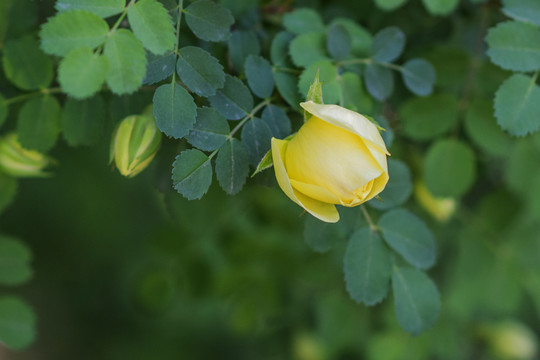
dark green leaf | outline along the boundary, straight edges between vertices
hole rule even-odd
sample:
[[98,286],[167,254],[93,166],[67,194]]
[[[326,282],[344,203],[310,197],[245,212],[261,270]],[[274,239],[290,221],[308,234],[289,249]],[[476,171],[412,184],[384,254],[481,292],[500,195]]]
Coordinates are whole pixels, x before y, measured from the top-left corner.
[[82,47],[72,50],[61,62],[58,69],[58,80],[64,92],[73,97],[79,99],[85,98],[91,96],[100,90],[108,74],[108,61],[103,55],[95,54],[88,48]]
[[312,32],[320,31],[324,31],[324,25],[322,20],[319,14],[315,10],[308,8],[299,8],[283,16],[283,24],[286,30],[292,33],[297,35]]
[[193,99],[189,93],[182,87],[175,83],[174,86],[170,84],[161,85],[154,94],[153,101],[153,115],[156,120],[156,124],[161,131],[168,136],[179,139],[187,135],[192,128],[196,118],[196,113],[197,109]]
[[272,67],[267,60],[259,56],[253,55],[249,55],[245,62],[245,74],[249,85],[255,95],[261,98],[266,98],[271,96],[274,89],[274,80],[273,78]]
[[226,139],[230,132],[230,128],[227,121],[215,110],[212,108],[205,107],[197,109],[197,115],[196,122],[192,131],[185,137],[192,145],[202,150],[211,151],[219,148],[225,143]]
[[249,159],[247,151],[240,141],[234,138],[230,138],[223,146],[219,152],[216,160],[215,169],[217,178],[220,185],[225,192],[230,195],[233,195],[239,192],[242,188],[248,175],[249,169]]
[[283,66],[289,65],[290,61],[288,56],[290,43],[294,37],[291,33],[285,31],[281,31],[273,38],[270,51],[270,57],[274,65]]
[[391,62],[397,59],[402,52],[405,46],[405,35],[398,27],[389,27],[379,31],[375,36],[371,48],[371,53],[374,60],[380,62]]
[[124,9],[126,0],[58,0],[55,5],[55,7],[59,12],[73,10],[85,10],[93,13],[103,18],[105,18],[121,13]]
[[143,84],[151,85],[159,82],[167,78],[172,75],[175,69],[175,62],[176,58],[174,54],[169,54],[162,56],[158,56],[148,52],[147,57],[147,61],[146,74],[143,80]]
[[458,4],[460,0],[422,0],[425,6],[430,13],[434,15],[447,15],[454,11]]
[[177,66],[177,71],[184,84],[192,91],[198,95],[208,97],[216,94],[216,90],[224,87],[225,79],[225,75],[222,67],[218,60],[202,49],[198,47],[189,46],[181,49],[178,59]]
[[290,121],[285,111],[279,107],[271,104],[266,106],[261,116],[262,120],[266,122],[272,132],[272,136],[277,138],[282,139],[291,134],[292,130]]
[[390,178],[383,192],[379,194],[380,199],[374,199],[369,202],[370,205],[377,209],[384,210],[392,208],[403,204],[409,197],[412,191],[412,184],[411,175],[408,167],[402,161],[390,159],[388,162],[388,169]]
[[290,44],[289,51],[294,64],[300,67],[305,67],[317,61],[324,60],[330,60],[326,52],[326,34],[323,32],[315,32],[313,33],[308,33],[300,35],[293,39]]
[[35,326],[36,320],[35,315],[31,307],[17,297],[2,297],[0,300],[0,341],[9,348],[15,350],[20,350],[30,345],[35,340]]
[[234,23],[234,19],[228,9],[217,3],[207,0],[200,0],[190,4],[185,10],[187,24],[196,36],[207,41],[224,41],[230,38],[230,26]]
[[39,11],[38,7],[38,3],[29,1],[8,0],[0,1],[0,24],[3,24],[0,27],[0,48],[3,44],[5,39],[13,39],[18,38],[35,30],[38,22]]
[[176,38],[171,18],[164,6],[156,0],[140,0],[129,6],[127,13],[129,23],[134,34],[141,41],[145,48],[158,55],[163,54],[175,48]]
[[0,214],[12,203],[16,196],[18,188],[18,183],[13,177],[0,173]]
[[407,2],[407,0],[375,0],[375,4],[381,9],[382,9],[386,11],[390,11],[394,10],[398,8]]
[[352,41],[352,46],[351,53],[357,56],[363,57],[368,55],[373,41],[371,34],[367,30],[362,27],[356,22],[348,18],[336,18],[331,22],[331,26],[336,24],[343,25],[347,30],[351,37]]
[[413,59],[406,62],[403,66],[401,72],[404,82],[408,89],[415,94],[421,96],[426,96],[432,93],[434,84],[436,80],[436,75],[435,70],[430,63],[423,59]]
[[92,145],[98,142],[102,134],[105,123],[105,103],[100,95],[80,101],[73,99],[68,99],[62,111],[62,133],[67,142],[70,146],[87,145]]
[[317,72],[319,72],[319,78],[322,83],[322,91],[323,99],[325,104],[336,104],[339,102],[341,95],[341,88],[338,79],[338,71],[336,65],[335,65],[329,61],[319,61],[321,62],[316,62],[307,67],[301,74],[298,84],[298,88],[301,94],[308,94],[308,91],[316,76]]
[[340,105],[360,113],[371,113],[373,105],[370,97],[365,93],[361,78],[357,74],[350,72],[346,72],[339,77],[338,81],[341,88],[341,94]]
[[209,100],[213,108],[220,112],[227,120],[238,120],[247,115],[253,108],[253,98],[249,90],[242,81],[235,77],[226,74],[224,87],[218,90],[215,95],[209,98]]
[[338,24],[334,24],[329,27],[327,41],[327,48],[329,53],[334,59],[339,60],[345,59],[349,56],[352,46],[352,40],[350,35],[347,29],[344,25]]
[[32,256],[30,249],[23,243],[17,239],[12,238],[0,235],[0,284],[5,285],[19,285],[28,281],[32,275],[32,270],[30,266],[30,263]]
[[392,72],[387,68],[374,64],[367,64],[364,75],[364,80],[368,91],[376,100],[383,101],[389,97],[393,93],[394,87],[394,80]]
[[6,102],[5,98],[0,94],[0,128],[8,116],[8,105]]
[[259,55],[261,50],[258,38],[254,31],[235,30],[229,39],[228,44],[229,54],[234,68],[239,74],[244,72],[244,63],[249,55]]
[[294,75],[288,72],[281,71],[274,69],[274,78],[276,87],[283,98],[291,107],[298,110],[300,108],[298,104],[302,101],[298,91],[297,82],[297,76]]
[[141,114],[145,109],[149,103],[151,103],[153,94],[150,92],[137,92],[131,95],[116,96],[112,96],[109,103],[109,107],[108,111],[110,118],[113,123],[119,122],[126,117],[135,114]]
[[540,26],[540,3],[536,0],[503,0],[504,8],[503,6],[502,10],[506,15],[515,19],[519,21],[526,21]]
[[200,199],[207,191],[212,181],[212,168],[210,158],[200,151],[195,149],[192,149],[184,151],[177,156],[173,164],[172,177],[174,188],[181,194],[189,200]]
[[41,152],[45,152],[51,149],[56,142],[60,128],[60,106],[57,100],[53,96],[47,95],[28,100],[21,109],[18,116],[17,127],[18,140],[24,148],[37,150]]
[[248,152],[251,164],[256,167],[270,148],[270,140],[272,136],[271,130],[265,122],[258,118],[253,118],[243,125],[241,136],[242,144],[244,145]]

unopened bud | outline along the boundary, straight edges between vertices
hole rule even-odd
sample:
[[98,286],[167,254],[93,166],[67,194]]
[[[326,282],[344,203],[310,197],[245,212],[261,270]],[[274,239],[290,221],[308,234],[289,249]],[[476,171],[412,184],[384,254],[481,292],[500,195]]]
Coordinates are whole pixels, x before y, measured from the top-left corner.
[[54,161],[45,155],[37,151],[24,149],[18,142],[16,134],[12,133],[0,138],[0,171],[8,175],[15,177],[40,177],[49,176],[49,173],[44,172],[44,169]]
[[421,182],[417,182],[414,187],[414,192],[417,199],[421,206],[426,210],[435,218],[441,222],[445,222],[448,221],[455,211],[457,206],[456,200],[453,198],[445,198],[435,197],[428,189],[425,184]]
[[518,360],[524,360],[535,359],[538,352],[538,340],[533,331],[523,324],[516,321],[508,320],[499,323],[487,325],[480,329],[487,342],[495,356],[499,359]]

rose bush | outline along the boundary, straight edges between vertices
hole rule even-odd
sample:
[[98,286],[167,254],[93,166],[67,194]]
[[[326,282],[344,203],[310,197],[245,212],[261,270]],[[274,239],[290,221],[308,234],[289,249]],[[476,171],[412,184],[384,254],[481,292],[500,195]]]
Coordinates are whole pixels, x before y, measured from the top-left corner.
[[309,101],[300,104],[311,116],[291,140],[272,139],[272,155],[276,177],[279,185],[288,197],[318,219],[327,222],[336,222],[340,219],[335,204],[350,207],[357,206],[373,198],[383,190],[389,179],[386,155],[390,155],[376,126],[365,117],[355,112],[336,105],[323,105]]

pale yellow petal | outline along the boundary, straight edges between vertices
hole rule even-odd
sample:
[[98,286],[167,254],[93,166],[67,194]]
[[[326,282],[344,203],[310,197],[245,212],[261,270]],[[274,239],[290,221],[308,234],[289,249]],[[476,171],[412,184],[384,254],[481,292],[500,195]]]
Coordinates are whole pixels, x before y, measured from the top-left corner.
[[340,204],[341,202],[339,198],[334,194],[327,190],[319,186],[298,181],[293,179],[289,179],[294,190],[296,190],[306,195],[307,196],[320,201],[333,204]]

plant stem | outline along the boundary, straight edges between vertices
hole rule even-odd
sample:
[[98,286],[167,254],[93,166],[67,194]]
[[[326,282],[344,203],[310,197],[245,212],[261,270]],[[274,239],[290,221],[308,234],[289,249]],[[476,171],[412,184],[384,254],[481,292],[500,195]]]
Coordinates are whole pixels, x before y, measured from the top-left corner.
[[[178,54],[179,45],[180,27],[181,23],[181,19],[183,7],[183,0],[179,0],[178,9],[178,17],[176,27],[176,41],[174,53],[175,55],[175,64],[179,53]],[[175,85],[176,79],[176,69],[173,73],[171,84]]]
[[364,204],[363,206],[362,204],[361,209],[363,214],[365,218],[369,225],[370,229],[372,232],[376,232],[380,230],[379,229],[378,226],[374,223],[371,217],[367,211]]
[[61,92],[61,88],[57,87],[57,88],[44,89],[34,92],[21,95],[11,98],[5,100],[5,104],[7,105],[11,104],[31,98],[39,95],[43,95],[57,93]]

